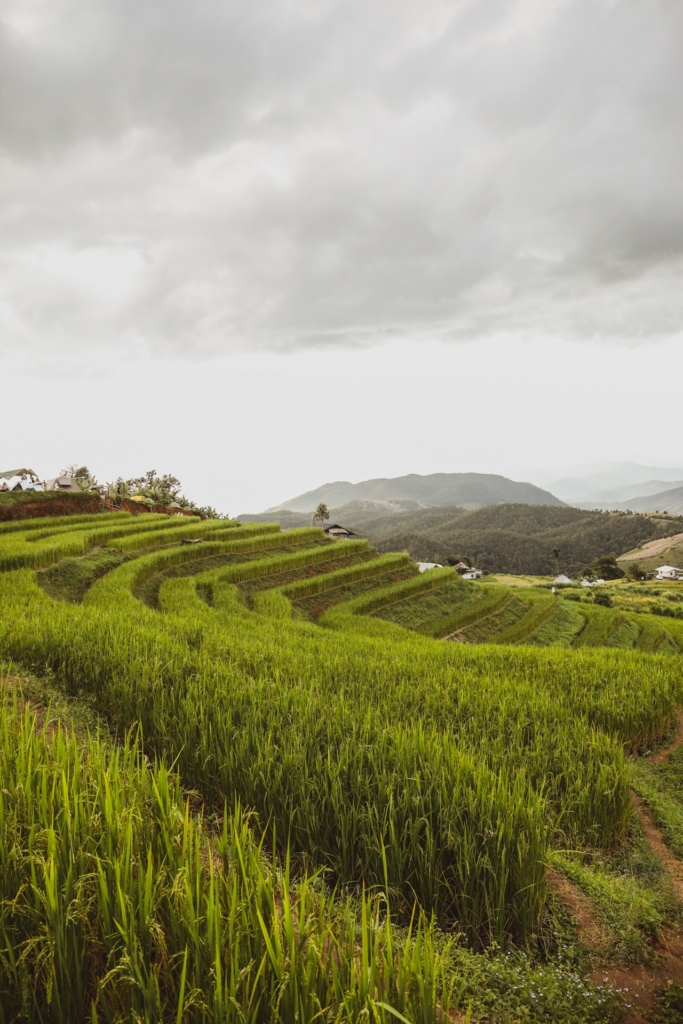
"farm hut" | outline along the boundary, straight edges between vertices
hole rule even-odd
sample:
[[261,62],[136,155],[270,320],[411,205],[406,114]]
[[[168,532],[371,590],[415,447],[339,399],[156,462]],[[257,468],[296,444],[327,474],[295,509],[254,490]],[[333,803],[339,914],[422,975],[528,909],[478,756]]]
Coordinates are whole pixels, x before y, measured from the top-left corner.
[[444,567],[439,563],[427,562],[418,562],[417,564],[419,572],[422,573],[428,570],[435,568],[440,568]]
[[678,580],[683,579],[683,570],[672,566],[666,566],[657,567],[656,574],[656,580],[664,580],[669,579]]
[[42,491],[43,487],[33,470],[24,468],[8,471],[0,472],[0,490],[5,491],[22,491],[33,490]]
[[347,539],[350,537],[354,536],[353,532],[337,524],[332,524],[324,528],[324,532],[326,536],[336,539]]
[[572,580],[564,574],[561,574],[553,580],[553,584],[558,585],[562,585],[571,584]]
[[67,476],[61,476],[47,481],[45,485],[45,490],[50,491],[57,491],[63,493],[80,493],[82,489],[75,479]]

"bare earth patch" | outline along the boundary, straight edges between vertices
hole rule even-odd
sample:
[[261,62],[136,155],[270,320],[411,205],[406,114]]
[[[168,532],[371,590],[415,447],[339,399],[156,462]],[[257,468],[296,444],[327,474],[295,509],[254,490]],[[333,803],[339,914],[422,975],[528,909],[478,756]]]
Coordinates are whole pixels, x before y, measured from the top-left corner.
[[670,548],[683,543],[683,533],[646,542],[640,547],[632,550],[618,557],[617,562],[624,562],[638,560],[657,556],[669,550]]
[[[664,927],[659,938],[652,941],[653,948],[660,956],[655,966],[626,965],[622,968],[599,968],[589,976],[594,983],[612,985],[622,991],[631,1006],[623,1024],[648,1024],[655,1009],[657,992],[673,984],[683,987],[683,932],[677,928]],[[562,900],[575,920],[579,940],[590,950],[598,952],[607,945],[608,938],[600,918],[586,896],[572,883],[557,872],[551,870],[547,876],[548,883]],[[638,795],[631,792],[632,805],[642,825],[648,843],[668,873],[677,896],[683,902],[683,863],[671,852],[645,804]],[[683,713],[676,709],[678,727],[676,736],[666,748],[650,756],[648,760],[654,763],[664,763],[683,743]]]
[[569,910],[576,923],[578,939],[593,952],[602,949],[607,945],[609,938],[602,921],[589,900],[576,885],[556,871],[550,870],[546,877],[547,882]]

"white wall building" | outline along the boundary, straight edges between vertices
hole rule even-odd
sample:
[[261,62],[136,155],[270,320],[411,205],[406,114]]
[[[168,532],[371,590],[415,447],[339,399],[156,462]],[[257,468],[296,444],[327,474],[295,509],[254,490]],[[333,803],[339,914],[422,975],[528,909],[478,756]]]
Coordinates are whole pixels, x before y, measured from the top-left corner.
[[656,579],[661,580],[670,579],[679,580],[683,579],[683,570],[675,567],[665,565],[657,568],[656,571]]

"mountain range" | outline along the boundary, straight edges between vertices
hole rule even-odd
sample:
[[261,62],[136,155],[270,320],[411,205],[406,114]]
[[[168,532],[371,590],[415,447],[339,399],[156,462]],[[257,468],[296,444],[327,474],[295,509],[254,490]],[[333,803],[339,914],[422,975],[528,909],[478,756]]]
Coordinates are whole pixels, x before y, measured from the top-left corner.
[[[567,504],[588,509],[605,508],[612,509],[620,507],[618,503],[623,503],[658,494],[683,485],[683,468],[651,466],[628,462],[604,462],[570,467],[561,477],[556,471],[529,469],[521,471],[526,478],[549,490]],[[652,505],[652,510],[665,506]],[[628,507],[635,511],[635,506],[629,504]]]
[[611,502],[582,503],[578,507],[585,508],[613,510],[629,510],[635,512],[667,512],[672,515],[683,515],[683,480],[678,486],[665,490],[659,490],[654,493],[647,491],[623,501]]
[[507,503],[561,506],[565,504],[552,493],[531,483],[514,481],[501,475],[472,473],[437,473],[424,476],[415,474],[394,478],[380,478],[354,483],[343,481],[328,483],[290,499],[265,511],[269,513],[291,512],[310,513],[321,502],[334,509],[355,501],[364,501],[400,503],[400,508],[394,507],[393,511],[409,511],[404,502],[413,502],[415,508],[424,507],[457,506],[468,510],[492,504]]

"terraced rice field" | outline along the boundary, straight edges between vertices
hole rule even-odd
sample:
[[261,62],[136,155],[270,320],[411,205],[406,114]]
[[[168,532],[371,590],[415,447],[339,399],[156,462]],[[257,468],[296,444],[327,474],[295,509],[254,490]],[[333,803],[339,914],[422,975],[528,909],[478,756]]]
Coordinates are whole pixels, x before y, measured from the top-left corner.
[[[589,984],[574,962],[543,967],[556,913],[546,874],[553,857],[567,876],[580,873],[558,851],[582,851],[606,864],[632,840],[631,757],[650,749],[671,731],[681,696],[679,660],[648,651],[680,652],[677,621],[572,602],[539,587],[512,589],[493,582],[466,583],[446,569],[419,574],[405,554],[377,557],[364,541],[329,541],[316,529],[281,532],[276,525],[176,521],[148,515],[0,529],[0,656],[8,672],[48,680],[61,699],[85,702],[107,731],[100,740],[36,714],[10,680],[4,681],[0,713],[2,791],[0,795],[0,1020],[59,1021],[453,1020],[457,1011],[512,1022],[540,976],[553,992],[553,1005],[526,1020],[617,1021],[623,998]],[[485,992],[497,992],[499,1009],[485,1010]]]

